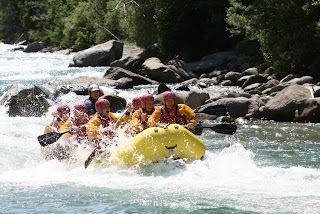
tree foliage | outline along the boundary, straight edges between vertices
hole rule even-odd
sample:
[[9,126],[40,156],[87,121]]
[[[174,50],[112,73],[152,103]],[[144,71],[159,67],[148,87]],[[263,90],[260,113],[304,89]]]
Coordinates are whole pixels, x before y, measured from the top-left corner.
[[[81,48],[85,48],[114,39],[136,43],[138,46],[145,47],[158,43],[162,52],[170,57],[177,55],[186,59],[193,60],[210,53],[232,49],[237,49],[263,59],[273,66],[283,75],[290,73],[318,75],[320,67],[320,0],[231,0],[227,1],[203,0],[91,0],[0,0],[0,38],[12,42],[23,34],[29,41],[40,40],[44,41],[48,44],[59,45],[66,47],[76,45]],[[236,46],[235,42],[242,40]]]
[[225,18],[226,14],[225,10],[229,5],[227,1],[223,1],[201,0],[197,1],[189,0],[162,0],[160,4],[160,8],[158,16],[159,20],[158,29],[159,27],[159,41],[165,52],[171,54],[178,54],[187,55],[192,58],[196,58],[205,54],[215,51],[229,49],[233,45],[229,32],[226,31],[226,27]]
[[4,0],[0,1],[0,38],[9,41],[14,41],[18,36],[24,32],[21,21],[20,22],[21,10],[21,6],[23,2],[23,0],[19,0],[3,1]]
[[139,46],[143,47],[147,47],[157,42],[158,29],[157,28],[157,14],[159,2],[158,0],[140,0],[138,1],[130,1],[130,4],[123,5],[122,15],[124,22],[121,22],[129,37],[128,40],[135,42]]
[[266,61],[270,62],[274,66],[284,75],[288,73],[313,74],[317,73],[316,65],[319,59],[315,59],[320,55],[319,37],[317,35],[317,24],[319,24],[319,14],[316,14],[315,5],[309,0],[287,0],[283,1],[271,0],[253,1],[249,4],[245,5],[240,1],[230,0],[231,6],[227,12],[227,21],[230,25],[229,30],[233,35],[241,35],[250,40],[257,41],[260,45],[260,49]]
[[[66,46],[74,44],[84,48],[112,39],[126,40],[137,44],[142,47],[147,47],[155,43],[159,43],[163,52],[173,55],[180,54],[188,55],[192,58],[202,54],[231,47],[230,43],[229,34],[225,29],[226,25],[224,20],[225,16],[225,10],[228,5],[228,1],[216,1],[206,0],[194,1],[188,0],[184,1],[180,0],[141,0],[137,1],[109,0],[41,0],[37,1],[31,0],[21,0],[19,10],[12,9],[11,12],[18,11],[15,20],[26,32],[30,40],[41,40],[58,45],[62,45]],[[17,33],[17,29],[8,30],[8,35]],[[1,0],[9,5],[10,0]],[[0,36],[6,38],[7,35],[3,34]]]

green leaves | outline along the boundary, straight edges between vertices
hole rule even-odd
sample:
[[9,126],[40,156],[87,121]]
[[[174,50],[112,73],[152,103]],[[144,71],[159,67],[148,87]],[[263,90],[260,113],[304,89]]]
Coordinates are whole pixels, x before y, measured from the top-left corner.
[[317,27],[319,20],[319,7],[315,10],[319,1],[305,0],[288,0],[284,1],[270,0],[256,0],[245,6],[240,1],[230,0],[231,7],[227,11],[227,21],[230,26],[228,29],[234,36],[240,35],[249,40],[257,41],[260,45],[260,49],[264,57],[268,61],[282,73],[279,74],[283,76],[289,73],[294,73],[302,75],[319,75],[314,68],[310,70],[310,65],[316,63],[314,56],[319,56],[320,52],[319,45],[320,41],[316,34],[320,31]]

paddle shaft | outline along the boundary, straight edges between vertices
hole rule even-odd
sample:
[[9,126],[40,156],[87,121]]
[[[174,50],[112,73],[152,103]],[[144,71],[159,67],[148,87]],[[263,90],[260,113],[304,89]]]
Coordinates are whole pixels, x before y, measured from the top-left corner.
[[98,148],[95,148],[86,160],[84,166],[86,169],[92,161],[95,156],[97,149]]

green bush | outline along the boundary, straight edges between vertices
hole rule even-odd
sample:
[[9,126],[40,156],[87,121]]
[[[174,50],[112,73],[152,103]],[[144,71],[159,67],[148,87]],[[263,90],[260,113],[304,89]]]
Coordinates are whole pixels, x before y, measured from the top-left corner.
[[[240,1],[230,0],[231,7],[227,11],[227,22],[231,26],[227,29],[235,36],[241,35],[250,40],[259,42],[261,52],[265,60],[275,67],[279,73],[283,76],[289,73],[293,73],[301,75],[320,75],[317,71],[320,67],[317,68],[317,59],[320,55],[320,41],[318,36],[317,23],[319,23],[319,14],[310,13],[306,6],[312,0],[287,0],[283,1],[273,0],[253,1],[247,5],[242,4]],[[314,67],[311,69],[311,64]]]

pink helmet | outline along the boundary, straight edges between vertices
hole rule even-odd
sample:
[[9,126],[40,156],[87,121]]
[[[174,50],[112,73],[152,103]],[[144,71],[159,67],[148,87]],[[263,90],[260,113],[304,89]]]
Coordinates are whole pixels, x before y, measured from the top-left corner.
[[87,106],[83,103],[79,103],[74,105],[74,109],[79,110],[77,111],[87,110]]
[[139,103],[141,101],[141,97],[139,96],[137,96],[133,98],[132,102],[135,103]]
[[69,106],[64,104],[65,105],[62,105],[58,106],[57,111],[60,113],[62,113],[62,111],[66,111],[70,112],[70,110]]
[[141,99],[141,103],[146,103],[148,101],[154,101],[154,98],[152,94],[144,94],[146,95],[142,95],[140,99]]
[[95,104],[95,108],[97,112],[101,113],[102,111],[102,107],[105,106],[110,106],[110,102],[106,99],[99,99]]
[[163,98],[164,100],[169,99],[175,99],[175,93],[172,91],[167,91],[163,93]]

